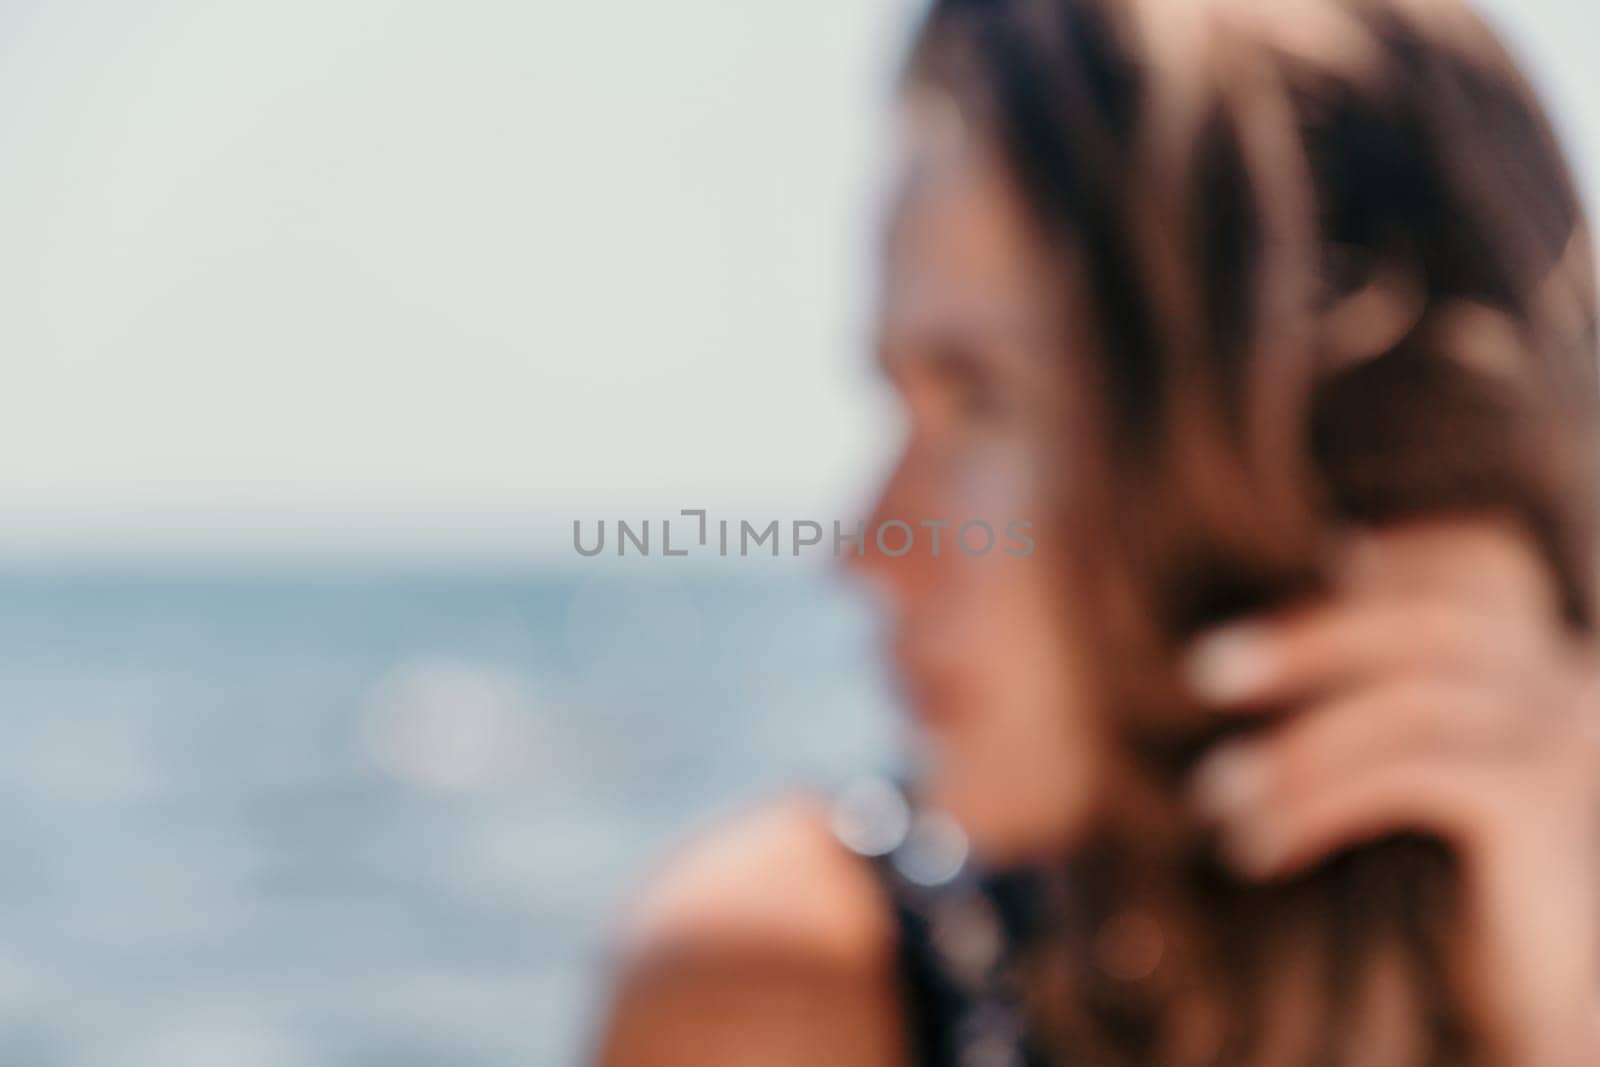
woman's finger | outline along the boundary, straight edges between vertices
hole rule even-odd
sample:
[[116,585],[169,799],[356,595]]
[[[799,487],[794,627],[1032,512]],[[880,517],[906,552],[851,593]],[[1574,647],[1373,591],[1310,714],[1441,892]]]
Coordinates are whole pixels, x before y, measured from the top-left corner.
[[1200,699],[1221,707],[1248,710],[1308,697],[1339,682],[1421,665],[1456,666],[1472,674],[1489,669],[1515,669],[1538,653],[1533,645],[1553,632],[1558,618],[1552,579],[1527,535],[1514,524],[1491,518],[1420,522],[1344,535],[1332,551],[1333,587],[1325,598],[1270,615],[1229,625],[1201,637],[1183,663],[1189,686]]
[[1251,710],[1310,698],[1338,686],[1402,671],[1452,670],[1470,677],[1507,669],[1508,661],[1523,658],[1515,646],[1528,641],[1520,620],[1498,618],[1443,602],[1422,600],[1332,601],[1265,619],[1233,624],[1208,633],[1192,646],[1182,665],[1186,682],[1198,699],[1222,709]]
[[[1242,877],[1268,879],[1292,875],[1345,849],[1400,832],[1433,833],[1466,848],[1506,811],[1499,782],[1505,778],[1504,770],[1460,760],[1422,758],[1396,761],[1350,776],[1347,780],[1319,791],[1299,790],[1292,800],[1274,800],[1271,785],[1263,783],[1254,795],[1269,798],[1227,808],[1215,822],[1223,857]],[[1236,785],[1242,796],[1255,786]],[[1258,766],[1240,774],[1263,774]]]
[[1338,697],[1304,710],[1262,734],[1225,743],[1200,764],[1193,779],[1192,798],[1201,816],[1218,819],[1259,806],[1297,805],[1376,767],[1424,759],[1515,762],[1535,748],[1537,726],[1528,710],[1485,689],[1444,678],[1416,677]]
[[[1466,856],[1506,850],[1535,829],[1544,833],[1575,811],[1587,818],[1591,807],[1574,799],[1591,796],[1600,768],[1600,748],[1568,719],[1567,728],[1533,730],[1498,748],[1484,746],[1496,728],[1492,708],[1466,731],[1479,733],[1471,752],[1443,741],[1437,732],[1444,721],[1437,705],[1421,705],[1406,717],[1410,723],[1387,732],[1387,751],[1347,733],[1331,714],[1302,731],[1226,743],[1203,762],[1192,783],[1192,797],[1198,812],[1218,829],[1224,856],[1245,876],[1263,878],[1292,874],[1345,848],[1404,830],[1436,833],[1459,847]],[[1370,730],[1379,702],[1348,716],[1365,719]]]

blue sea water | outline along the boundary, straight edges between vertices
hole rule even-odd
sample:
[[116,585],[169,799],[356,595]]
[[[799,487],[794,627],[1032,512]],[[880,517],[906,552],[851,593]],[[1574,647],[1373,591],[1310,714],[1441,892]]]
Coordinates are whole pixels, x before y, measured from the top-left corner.
[[887,763],[894,734],[866,607],[819,576],[785,572],[581,575],[107,570],[0,575],[0,1063],[30,1067],[487,1067],[580,1063],[602,1003],[608,937],[630,886],[691,826],[744,800],[788,783],[828,783]]

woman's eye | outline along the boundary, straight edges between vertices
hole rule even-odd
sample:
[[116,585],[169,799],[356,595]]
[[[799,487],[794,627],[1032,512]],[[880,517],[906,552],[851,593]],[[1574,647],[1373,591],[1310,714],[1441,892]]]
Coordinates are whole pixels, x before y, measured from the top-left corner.
[[983,381],[971,381],[960,384],[955,391],[956,406],[963,417],[976,421],[990,421],[998,419],[1005,413],[1003,400],[993,382]]
[[934,362],[941,390],[953,415],[964,420],[982,422],[998,419],[1007,412],[1002,384],[976,354],[965,349],[953,348],[936,354]]

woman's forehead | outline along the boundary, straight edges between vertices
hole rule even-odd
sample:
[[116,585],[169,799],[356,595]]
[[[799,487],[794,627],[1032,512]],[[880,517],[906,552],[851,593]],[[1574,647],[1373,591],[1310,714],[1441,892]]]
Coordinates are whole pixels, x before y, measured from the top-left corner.
[[959,119],[933,101],[910,101],[906,109],[904,149],[896,170],[883,251],[882,310],[887,323],[919,329],[950,320],[1007,329],[1033,306],[1040,281],[1040,245],[1007,172],[983,140],[951,129]]

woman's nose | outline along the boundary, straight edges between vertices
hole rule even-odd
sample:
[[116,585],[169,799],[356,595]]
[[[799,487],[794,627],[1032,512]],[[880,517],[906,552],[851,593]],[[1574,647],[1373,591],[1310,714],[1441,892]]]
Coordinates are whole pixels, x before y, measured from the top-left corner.
[[848,573],[866,581],[896,601],[904,601],[921,576],[919,561],[926,554],[924,546],[916,542],[928,534],[922,520],[938,517],[928,514],[926,477],[920,472],[917,456],[909,449],[899,459],[884,481],[858,533],[859,541],[842,545],[840,557]]

